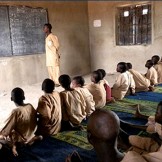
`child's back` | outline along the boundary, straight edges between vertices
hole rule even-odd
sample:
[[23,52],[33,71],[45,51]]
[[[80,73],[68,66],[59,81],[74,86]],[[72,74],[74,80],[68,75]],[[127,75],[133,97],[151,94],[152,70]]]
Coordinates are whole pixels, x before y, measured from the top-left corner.
[[158,77],[158,82],[159,84],[162,83],[162,62],[157,63],[159,64],[154,65],[155,70],[157,71]]
[[90,116],[93,111],[95,111],[95,102],[94,102],[92,94],[91,94],[87,88],[78,87],[74,89],[76,90],[82,94],[86,103],[86,109],[85,109],[87,116]]
[[104,86],[104,82],[100,81],[102,80],[102,73],[98,70],[93,72],[92,71],[91,78],[92,83],[85,86],[90,92],[93,96],[93,98],[95,102],[95,108],[101,108],[105,106],[106,102],[106,92]]
[[133,76],[133,78],[135,82],[136,91],[138,92],[139,91],[148,91],[148,87],[150,86],[150,81],[145,77],[137,71],[136,71],[132,69],[129,70],[129,71]]
[[40,97],[38,105],[37,112],[39,113],[39,117],[37,133],[41,135],[52,135],[56,134],[60,131],[61,127],[61,103],[60,94],[57,92],[55,91],[51,93],[48,93]]
[[80,94],[77,90],[73,89],[74,90],[68,91],[66,90],[61,92],[60,95],[61,95],[62,107],[62,120],[65,121],[69,121],[74,125],[79,125],[86,116],[86,111],[85,113],[86,106],[86,102],[85,104],[84,98],[81,93]]
[[100,83],[92,83],[88,85],[86,85],[86,87],[90,92],[93,96],[93,98],[95,102],[95,107],[97,108],[101,108],[105,106],[106,102],[106,92],[104,86],[104,84]]
[[1,134],[4,136],[10,136],[14,141],[15,142],[19,142],[24,143],[24,139],[26,139],[25,143],[26,142],[29,141],[33,136],[37,121],[36,120],[36,111],[31,104],[25,104],[24,106],[20,106],[13,110],[10,117],[9,116],[8,121],[4,128],[2,129]]
[[11,146],[12,146],[12,151],[15,156],[18,156],[17,150],[16,147],[17,147],[16,144],[19,143],[24,144],[34,137],[34,132],[36,127],[37,121],[37,115],[36,111],[31,104],[26,104],[24,103],[25,97],[24,92],[21,88],[17,87],[18,88],[14,88],[11,93],[11,100],[16,104],[17,108],[13,110],[7,121],[7,123],[1,131],[0,134],[0,138],[4,140],[9,138],[9,142],[7,139],[5,143]]

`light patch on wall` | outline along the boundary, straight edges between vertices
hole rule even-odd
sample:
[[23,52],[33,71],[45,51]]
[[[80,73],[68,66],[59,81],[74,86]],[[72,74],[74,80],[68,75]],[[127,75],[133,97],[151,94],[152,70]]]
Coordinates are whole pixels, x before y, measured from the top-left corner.
[[93,26],[96,27],[101,27],[101,20],[94,20],[93,22]]

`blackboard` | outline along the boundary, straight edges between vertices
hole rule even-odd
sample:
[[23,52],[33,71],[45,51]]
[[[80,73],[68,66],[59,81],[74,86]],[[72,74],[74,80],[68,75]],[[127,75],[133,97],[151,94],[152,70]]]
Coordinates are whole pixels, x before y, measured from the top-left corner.
[[0,56],[11,56],[12,54],[11,43],[10,34],[9,25],[8,10],[7,6],[0,6]]
[[12,45],[13,55],[32,54],[36,54],[43,53],[45,50],[45,36],[43,32],[43,26],[46,22],[47,24],[47,12],[45,9],[39,8],[33,8],[21,6],[10,6],[9,9],[9,17],[10,21],[11,35]]
[[45,51],[45,35],[43,32],[43,25],[48,22],[47,15],[47,10],[46,10],[42,8],[34,8],[23,6],[0,6],[0,57],[3,56],[21,55],[36,54],[44,53]]

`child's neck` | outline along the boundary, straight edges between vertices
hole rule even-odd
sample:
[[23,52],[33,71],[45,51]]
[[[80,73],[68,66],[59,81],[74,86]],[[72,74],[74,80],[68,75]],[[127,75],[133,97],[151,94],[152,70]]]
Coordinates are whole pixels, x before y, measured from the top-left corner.
[[112,146],[108,144],[108,145],[101,143],[100,142],[100,147],[96,149],[97,155],[99,159],[99,161],[104,162],[119,162],[123,159],[124,155],[125,154],[120,153],[117,148],[117,147]]
[[69,87],[65,88],[66,91],[70,91],[75,90],[73,88]]
[[17,104],[15,101],[16,106],[24,106],[25,105],[23,101],[22,102],[18,102]]
[[50,92],[44,92],[44,95],[52,94],[53,92],[48,93]]
[[84,87],[77,85],[79,86],[74,87],[77,88],[82,88]]

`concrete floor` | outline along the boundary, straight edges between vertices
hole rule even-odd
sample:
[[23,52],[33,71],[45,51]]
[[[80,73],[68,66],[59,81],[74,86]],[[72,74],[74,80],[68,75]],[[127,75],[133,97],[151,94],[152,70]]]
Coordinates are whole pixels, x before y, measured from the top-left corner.
[[[5,124],[5,122],[8,117],[13,109],[16,108],[15,103],[11,101],[10,96],[11,98],[11,94],[10,94],[12,89],[5,91],[0,93],[0,114],[1,118],[0,123],[0,130],[2,129]],[[43,91],[41,89],[41,83],[37,83],[37,84],[30,85],[19,87],[22,88],[24,90],[25,94],[25,103],[30,103],[35,107],[33,108],[37,108],[38,101],[39,97],[43,94]],[[111,87],[115,81],[116,75],[117,74],[107,74],[106,79],[109,83]],[[86,75],[87,76],[84,76],[85,81],[86,85],[88,83],[90,83],[90,75]],[[55,90],[60,92],[61,91],[63,90],[62,87],[57,87]]]

